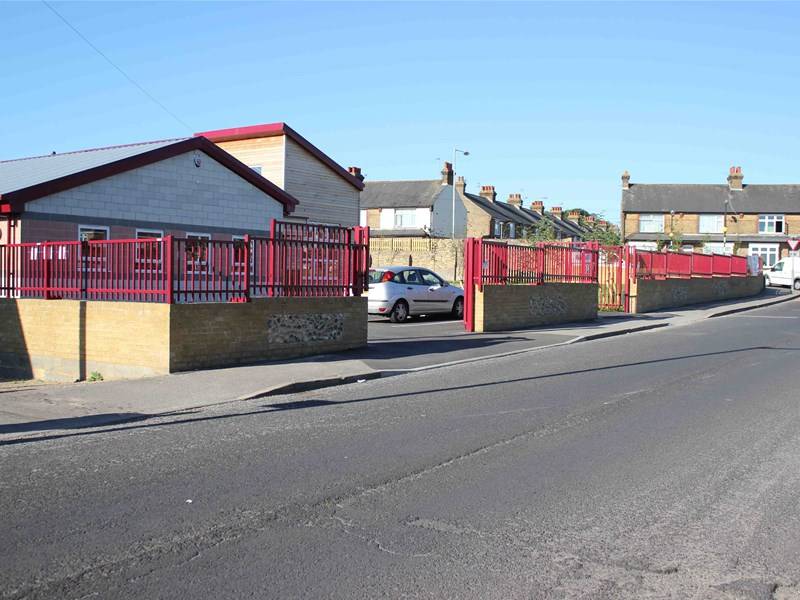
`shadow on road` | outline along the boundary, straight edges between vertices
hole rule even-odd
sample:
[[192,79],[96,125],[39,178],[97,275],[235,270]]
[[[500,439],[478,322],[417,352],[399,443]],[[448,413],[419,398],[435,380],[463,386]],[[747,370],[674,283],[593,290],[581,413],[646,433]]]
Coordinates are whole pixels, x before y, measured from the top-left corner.
[[[188,424],[198,422],[237,418],[278,412],[357,403],[400,398],[413,395],[419,392],[404,392],[400,393],[337,401],[328,401],[315,399],[287,402],[278,404],[264,405],[260,409],[230,414],[184,418],[162,423],[157,423],[126,425],[93,431],[78,432],[0,441],[0,446],[22,444],[59,438],[100,434],[108,432]],[[426,390],[427,393],[454,391],[533,381],[624,368],[709,357],[756,351],[781,351],[798,352],[800,348],[786,348],[767,346],[755,346],[730,350],[686,355],[642,361],[632,362],[525,377],[467,385],[438,388]],[[138,420],[156,417],[175,416],[198,414],[201,410],[191,410],[155,415],[142,415],[134,418]],[[12,427],[31,427],[20,431],[35,431],[45,422],[39,422],[18,424]],[[63,419],[63,421],[72,421],[72,419]]]

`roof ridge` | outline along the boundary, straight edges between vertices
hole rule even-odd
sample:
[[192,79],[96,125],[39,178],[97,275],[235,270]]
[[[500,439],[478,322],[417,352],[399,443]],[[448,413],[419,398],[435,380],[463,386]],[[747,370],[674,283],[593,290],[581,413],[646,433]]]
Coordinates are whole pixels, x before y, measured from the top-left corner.
[[423,180],[369,180],[364,183],[368,184],[373,183],[424,183],[422,182],[429,183],[440,183],[440,180],[436,179],[425,179]]
[[0,164],[14,162],[45,158],[56,156],[71,155],[98,151],[138,146],[166,142],[176,142],[188,139],[188,137],[180,137],[178,138],[170,138],[159,140],[155,140],[132,143],[107,146],[103,147],[90,148],[64,152],[18,158],[12,159],[0,160]]

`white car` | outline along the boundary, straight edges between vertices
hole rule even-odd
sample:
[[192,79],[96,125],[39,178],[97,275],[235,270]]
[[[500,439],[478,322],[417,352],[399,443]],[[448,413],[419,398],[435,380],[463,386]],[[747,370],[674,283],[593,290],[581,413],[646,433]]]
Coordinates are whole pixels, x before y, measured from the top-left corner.
[[434,272],[420,267],[397,266],[371,269],[369,273],[368,308],[369,314],[388,316],[392,322],[401,323],[412,315],[425,315],[449,313],[455,318],[463,318],[464,300],[464,293],[461,288],[450,284]]
[[788,286],[796,290],[800,291],[800,257],[785,257],[770,268],[765,270],[764,276],[765,280],[765,285]]

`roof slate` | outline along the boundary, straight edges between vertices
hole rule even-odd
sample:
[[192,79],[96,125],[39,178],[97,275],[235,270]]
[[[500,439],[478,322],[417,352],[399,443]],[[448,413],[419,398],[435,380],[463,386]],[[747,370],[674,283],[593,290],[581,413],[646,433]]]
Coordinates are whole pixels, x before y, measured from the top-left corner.
[[622,211],[627,212],[667,212],[672,211],[694,213],[720,213],[726,211],[725,200],[729,201],[727,212],[760,213],[800,213],[800,184],[760,184],[744,185],[742,191],[730,190],[729,185],[701,184],[630,184],[630,189],[622,191]]
[[443,190],[453,190],[450,185],[442,185],[440,180],[422,180],[420,181],[367,181],[360,197],[360,207],[364,209],[385,208],[415,208],[432,207],[436,199]]
[[0,161],[0,194],[4,194],[116,161],[169,145],[187,138],[172,139],[116,146],[4,161]]

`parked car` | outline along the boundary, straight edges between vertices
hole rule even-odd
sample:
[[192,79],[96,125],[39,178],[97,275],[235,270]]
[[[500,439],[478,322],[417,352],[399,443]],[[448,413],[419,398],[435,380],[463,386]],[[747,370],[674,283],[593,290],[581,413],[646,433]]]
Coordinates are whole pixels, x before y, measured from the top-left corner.
[[800,257],[785,257],[769,269],[765,269],[764,278],[765,276],[765,285],[786,286],[790,286],[795,290],[800,291]]
[[369,273],[370,279],[368,294],[368,314],[382,315],[390,318],[392,322],[401,323],[410,316],[449,313],[455,318],[463,318],[464,293],[461,288],[450,284],[437,274],[425,268],[397,266],[371,269]]

